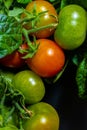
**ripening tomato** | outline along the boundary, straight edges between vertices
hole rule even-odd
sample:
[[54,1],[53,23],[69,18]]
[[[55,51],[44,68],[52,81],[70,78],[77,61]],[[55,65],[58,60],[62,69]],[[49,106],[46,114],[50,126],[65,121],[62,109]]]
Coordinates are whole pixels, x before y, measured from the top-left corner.
[[[35,10],[36,10],[36,17],[35,21],[32,22],[35,23],[34,27],[36,28],[40,28],[40,27],[49,25],[50,24],[54,24],[56,23],[57,25],[58,21],[57,16],[58,16],[56,10],[53,5],[49,2],[45,1],[42,1],[38,0],[40,1],[33,1],[29,3],[26,7],[26,10],[30,13],[34,12],[35,13],[34,9]],[[55,29],[55,25],[54,27],[45,28],[45,29],[32,33],[33,34],[37,37],[40,38],[44,38],[48,37],[52,35]],[[30,20],[29,23],[25,24],[24,28],[25,27],[27,29],[31,29],[32,27],[32,23]],[[48,11],[46,12],[39,17],[38,18],[38,14],[44,12],[44,11]],[[23,17],[28,17],[28,16],[27,14],[23,14],[22,17],[25,18]],[[33,15],[35,15],[34,13]],[[36,8],[35,7],[36,5]]]
[[[13,68],[17,68],[21,67],[25,64],[25,60],[21,57],[24,56],[17,50],[15,51],[11,54],[6,56],[5,57],[0,59],[0,64],[7,67]],[[25,49],[27,48],[27,43],[26,45],[25,43],[21,45],[20,48]]]
[[39,44],[36,54],[31,58],[26,59],[26,62],[30,69],[42,77],[51,77],[55,75],[63,68],[65,61],[65,56],[64,52],[54,41],[47,39],[38,39],[37,41],[36,39],[36,44]]
[[60,122],[59,116],[57,112],[53,106],[47,103],[43,102],[39,102],[39,103],[34,104],[28,107],[28,109],[31,113],[30,117],[29,119],[25,119],[23,122],[23,126],[24,130],[59,130],[59,126]]

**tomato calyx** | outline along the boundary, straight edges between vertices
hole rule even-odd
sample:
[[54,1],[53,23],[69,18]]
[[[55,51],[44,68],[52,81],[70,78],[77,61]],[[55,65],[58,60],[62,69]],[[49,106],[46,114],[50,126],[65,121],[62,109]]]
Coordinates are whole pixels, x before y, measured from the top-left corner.
[[23,29],[23,34],[26,40],[28,47],[27,49],[23,49],[22,51],[21,49],[19,50],[23,55],[23,53],[27,53],[27,55],[22,58],[28,58],[26,57],[31,58],[36,52],[38,47],[35,42],[35,38],[34,37],[34,41],[33,45],[29,38],[29,35],[26,29]]
[[29,48],[25,49],[21,50],[23,49],[19,49],[19,52],[23,54],[23,53],[27,53],[27,55],[23,57],[24,59],[28,58],[32,58],[33,56],[37,51],[39,45],[36,44],[36,38],[33,34],[33,42],[34,40],[33,45],[29,38],[29,34],[32,33],[34,33],[41,30],[48,28],[56,28],[58,24],[59,23],[54,23],[52,24],[51,24],[37,28],[33,28],[29,30],[28,30],[24,28],[23,28],[22,32],[23,30],[23,34],[26,40],[27,44]]

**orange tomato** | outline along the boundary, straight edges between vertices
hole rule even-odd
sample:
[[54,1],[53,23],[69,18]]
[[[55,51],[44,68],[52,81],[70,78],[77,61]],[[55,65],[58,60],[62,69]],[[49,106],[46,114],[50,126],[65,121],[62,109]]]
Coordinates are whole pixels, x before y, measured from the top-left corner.
[[39,44],[39,45],[38,49],[36,53],[32,58],[28,58],[26,61],[27,64],[31,70],[32,70],[42,77],[51,77],[55,75],[63,68],[65,61],[65,56],[64,52],[54,41],[47,39],[39,39],[35,42],[38,44]]
[[[40,1],[41,0],[37,1],[33,1],[28,4],[25,9],[30,13],[37,11],[36,12],[36,17],[37,15],[34,27],[36,28],[40,28],[44,26],[46,26],[50,24],[56,24],[58,23],[57,18],[58,15],[57,14],[56,10],[53,5],[49,2],[42,0],[44,1]],[[34,35],[38,38],[46,38],[52,35],[53,34],[56,27],[54,26],[47,28],[39,30],[39,31],[32,33]],[[32,27],[32,21],[29,21],[29,23],[27,23],[23,26],[27,29],[31,29]],[[44,12],[44,11],[48,11],[46,12],[42,15],[38,17],[38,14]],[[22,14],[22,18],[27,17],[29,16],[25,14]],[[36,9],[35,10],[35,11],[32,10]]]

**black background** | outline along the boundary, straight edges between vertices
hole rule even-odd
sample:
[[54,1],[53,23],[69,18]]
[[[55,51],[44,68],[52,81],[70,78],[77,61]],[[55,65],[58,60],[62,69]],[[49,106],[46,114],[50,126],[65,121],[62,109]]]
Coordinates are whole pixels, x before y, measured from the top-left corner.
[[78,90],[76,84],[75,78],[76,72],[76,67],[72,65],[69,65],[66,69],[61,78],[54,84],[45,84],[46,86],[46,94],[43,100],[48,103],[52,105],[57,111],[59,115],[60,119],[60,126],[59,130],[87,130],[87,101],[81,101],[83,100],[79,99],[78,94]]

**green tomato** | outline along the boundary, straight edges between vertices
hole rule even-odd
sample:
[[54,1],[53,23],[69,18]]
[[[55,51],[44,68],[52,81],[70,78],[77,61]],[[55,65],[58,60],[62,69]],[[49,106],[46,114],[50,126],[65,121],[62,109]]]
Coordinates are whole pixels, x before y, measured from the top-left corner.
[[49,104],[44,102],[41,102],[34,104],[30,106],[29,105],[29,109],[28,107],[29,111],[31,111],[31,117],[29,119],[25,119],[23,122],[23,126],[24,130],[58,130],[59,128],[59,116],[55,109]]
[[55,40],[59,45],[61,47],[64,49],[68,50],[72,50],[77,48],[81,46],[83,43],[86,37],[87,20],[87,14],[85,10],[81,6],[73,4],[65,6],[60,12],[59,15],[59,23],[56,30],[54,34],[54,38]]
[[33,104],[38,102],[41,101],[45,94],[45,87],[43,82],[41,78],[35,73],[29,70],[24,70],[19,72],[14,76],[13,80],[13,84],[14,88],[20,91],[21,91],[25,98],[25,102],[29,104]]

